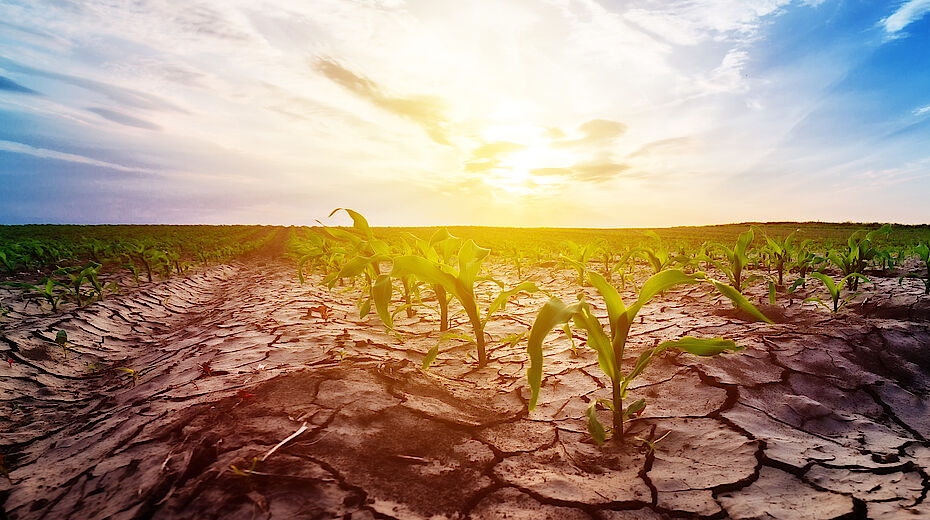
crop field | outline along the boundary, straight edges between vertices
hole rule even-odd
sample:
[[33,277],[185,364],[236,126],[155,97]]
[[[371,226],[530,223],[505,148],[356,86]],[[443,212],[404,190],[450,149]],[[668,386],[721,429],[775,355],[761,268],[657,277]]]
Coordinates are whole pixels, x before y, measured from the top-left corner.
[[214,518],[612,519],[720,518],[747,519],[930,518],[930,227],[874,224],[764,223],[647,229],[373,227],[360,212],[337,209],[353,226],[1,226],[0,242],[0,518]]

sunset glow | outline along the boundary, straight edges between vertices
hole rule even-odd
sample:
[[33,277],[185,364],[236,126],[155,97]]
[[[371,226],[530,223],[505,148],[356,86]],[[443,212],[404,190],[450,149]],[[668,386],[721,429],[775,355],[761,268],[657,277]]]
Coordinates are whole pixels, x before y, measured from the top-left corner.
[[922,199],[930,190],[930,55],[930,7],[921,0],[892,4],[815,0],[671,2],[576,1],[461,3],[388,1],[205,2],[193,7],[169,2],[0,2],[0,175],[4,180],[2,222],[172,222],[309,224],[336,206],[355,206],[383,225],[474,224],[536,226],[649,226],[758,220],[925,221]]

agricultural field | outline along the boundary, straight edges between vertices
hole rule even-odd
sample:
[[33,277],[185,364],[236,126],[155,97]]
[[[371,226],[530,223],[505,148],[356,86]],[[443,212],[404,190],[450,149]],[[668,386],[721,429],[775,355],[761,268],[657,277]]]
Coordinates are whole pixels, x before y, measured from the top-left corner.
[[14,519],[63,518],[543,518],[564,519],[765,518],[930,518],[930,227],[876,224],[768,223],[652,229],[376,228],[352,209],[335,211],[352,218],[352,227],[174,226],[0,226],[0,517]]

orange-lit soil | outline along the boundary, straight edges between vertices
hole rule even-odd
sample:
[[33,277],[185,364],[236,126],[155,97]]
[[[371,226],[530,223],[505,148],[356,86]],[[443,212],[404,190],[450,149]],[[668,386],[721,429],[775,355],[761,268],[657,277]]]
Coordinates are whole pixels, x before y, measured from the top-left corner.
[[[0,477],[0,508],[8,518],[396,518],[655,519],[672,517],[759,518],[930,518],[930,300],[914,285],[898,286],[896,277],[870,274],[880,287],[867,290],[836,317],[780,294],[778,306],[765,308],[778,324],[745,323],[702,286],[672,291],[648,305],[635,325],[626,356],[631,363],[646,345],[684,335],[730,337],[747,350],[708,359],[668,354],[648,369],[630,394],[650,401],[641,417],[631,422],[625,440],[595,447],[586,430],[584,412],[590,399],[609,396],[609,383],[579,333],[577,357],[563,332],[552,333],[547,345],[540,406],[528,416],[525,343],[509,348],[493,342],[489,366],[477,370],[471,346],[457,339],[446,342],[430,372],[418,369],[423,356],[439,337],[436,313],[424,308],[411,318],[398,314],[399,338],[385,331],[374,316],[358,320],[354,292],[326,291],[317,278],[300,287],[291,263],[257,261],[205,270],[56,314],[23,309],[5,288],[0,297],[10,311],[0,335],[0,453],[10,478]],[[546,296],[520,297],[487,326],[494,340],[527,329]],[[531,278],[567,301],[573,300],[574,272],[552,267],[533,270]],[[73,345],[67,359],[53,340],[58,330],[67,330]],[[309,428],[260,463],[252,464],[304,424]],[[638,438],[661,437],[651,453]],[[492,270],[510,282],[516,279],[503,265]],[[462,332],[469,332],[464,314],[453,317]],[[140,371],[134,387],[130,375],[116,367]],[[591,288],[586,288],[591,301],[604,310]]]

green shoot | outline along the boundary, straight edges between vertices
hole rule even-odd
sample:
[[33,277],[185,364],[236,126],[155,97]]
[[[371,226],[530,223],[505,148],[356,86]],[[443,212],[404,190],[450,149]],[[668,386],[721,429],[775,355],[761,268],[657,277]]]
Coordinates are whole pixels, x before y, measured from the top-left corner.
[[727,260],[727,263],[717,262],[712,262],[716,267],[726,275],[732,287],[738,292],[742,294],[745,285],[758,277],[754,275],[744,279],[743,274],[744,269],[749,265],[749,259],[747,253],[749,246],[753,240],[754,234],[751,229],[740,234],[734,247],[730,248],[724,245],[718,244],[717,247],[722,250]]
[[135,370],[130,368],[121,367],[117,367],[116,370],[124,372],[131,380],[131,387],[137,386],[136,385],[140,376],[140,371]]
[[672,431],[668,431],[664,434],[658,438],[654,438],[656,426],[654,424],[650,431],[649,438],[635,437],[635,439],[642,442],[647,451],[647,455],[650,455],[654,453],[656,445],[667,437]]
[[925,289],[924,295],[930,295],[930,241],[921,241],[914,249],[919,259],[925,264],[926,272],[925,276],[921,277],[918,273],[909,273],[899,278],[899,285],[907,278],[915,278],[920,280],[924,283]]
[[61,348],[62,348],[65,359],[67,359],[68,351],[68,336],[66,330],[59,330],[57,334],[55,339],[55,343]]
[[[547,334],[555,327],[572,320],[576,328],[587,330],[587,345],[597,352],[599,368],[610,378],[612,385],[612,400],[609,407],[613,415],[613,432],[615,440],[623,438],[623,421],[644,408],[645,400],[638,400],[624,410],[623,405],[630,383],[643,372],[658,355],[668,349],[677,349],[701,356],[713,356],[728,350],[741,350],[733,341],[719,338],[706,339],[687,337],[674,341],[667,341],[644,351],[630,370],[624,373],[622,369],[624,351],[631,326],[642,307],[658,295],[678,285],[687,284],[707,283],[732,301],[737,307],[766,322],[771,322],[732,287],[708,278],[701,272],[690,275],[680,270],[666,270],[654,275],[645,282],[636,301],[628,307],[623,302],[618,291],[597,273],[588,273],[589,281],[602,296],[607,306],[609,333],[605,330],[583,297],[578,303],[568,305],[554,297],[541,308],[532,326],[527,348],[531,363],[526,375],[532,391],[528,407],[531,412],[537,404],[542,378],[543,354],[543,342]],[[602,429],[597,421],[596,414],[597,401],[588,410],[589,428],[596,441],[600,442]]]
[[861,279],[867,282],[872,283],[868,278],[858,273],[852,273],[847,275],[837,283],[830,277],[823,273],[815,272],[810,275],[821,281],[827,290],[832,301],[832,306],[827,304],[818,296],[811,297],[804,300],[806,302],[812,302],[820,305],[834,313],[836,313],[852,299],[860,293],[855,293],[840,301],[842,290],[847,281]]
[[256,469],[259,463],[258,457],[253,457],[250,468],[248,469],[241,469],[235,465],[230,465],[230,470],[234,475],[242,477],[249,478],[254,474],[256,474]]

